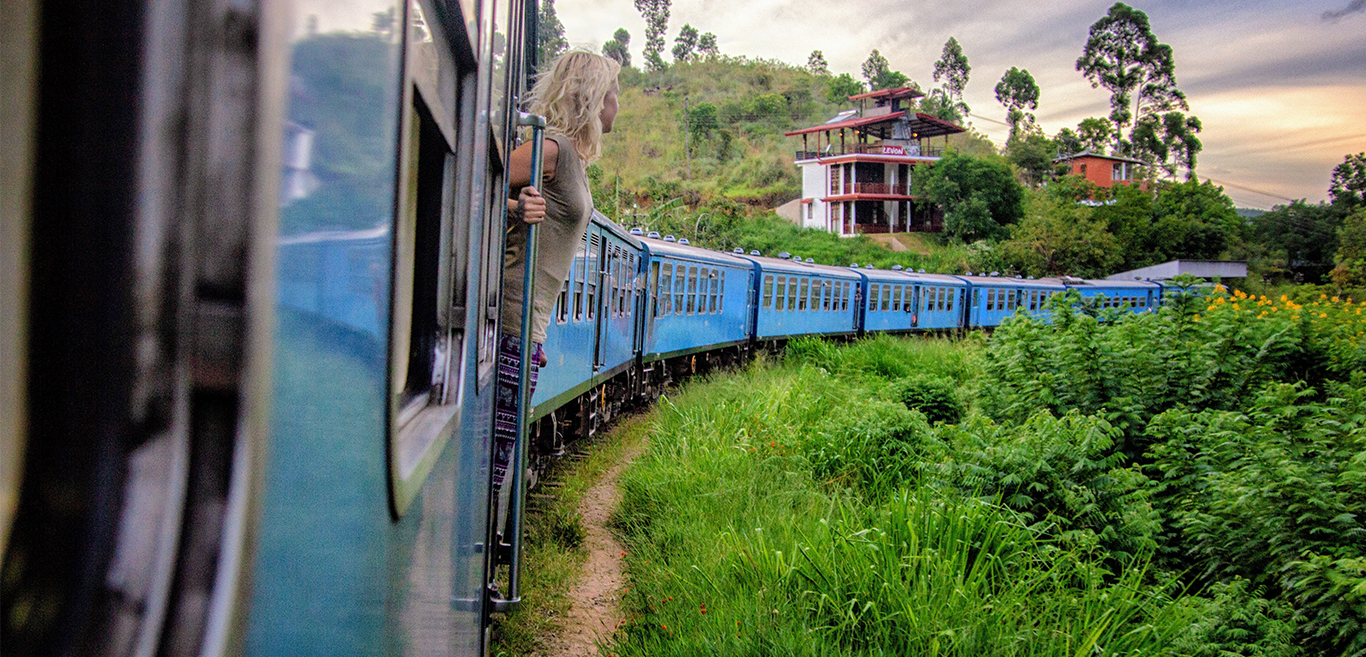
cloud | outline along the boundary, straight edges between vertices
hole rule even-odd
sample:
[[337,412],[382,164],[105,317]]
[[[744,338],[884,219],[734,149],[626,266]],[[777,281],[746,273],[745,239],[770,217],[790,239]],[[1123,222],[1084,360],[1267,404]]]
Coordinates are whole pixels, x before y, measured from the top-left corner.
[[1326,21],[1336,21],[1350,14],[1366,11],[1366,0],[1353,0],[1344,9],[1337,11],[1327,11],[1322,14],[1322,19]]

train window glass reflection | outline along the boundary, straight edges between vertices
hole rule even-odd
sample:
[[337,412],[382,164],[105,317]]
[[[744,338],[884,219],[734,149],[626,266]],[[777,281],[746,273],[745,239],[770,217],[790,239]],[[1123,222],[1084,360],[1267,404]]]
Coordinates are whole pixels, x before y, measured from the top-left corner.
[[778,276],[776,280],[775,302],[774,309],[781,312],[785,308],[786,286],[786,276]]
[[809,293],[808,286],[810,280],[804,277],[799,280],[799,288],[797,299],[797,310],[804,311],[808,309],[808,297]]
[[788,279],[787,310],[794,311],[797,309],[797,298],[799,281],[798,277],[790,276]]
[[774,278],[772,274],[766,274],[764,278],[762,307],[767,308],[773,308]]

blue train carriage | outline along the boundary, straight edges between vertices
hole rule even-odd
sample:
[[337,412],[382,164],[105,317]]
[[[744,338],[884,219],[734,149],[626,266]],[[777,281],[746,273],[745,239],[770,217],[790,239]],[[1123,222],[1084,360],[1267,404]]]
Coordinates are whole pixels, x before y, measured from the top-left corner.
[[[562,286],[549,324],[544,347],[548,362],[540,371],[532,402],[532,421],[547,419],[554,425],[560,420],[572,420],[572,428],[581,438],[591,435],[601,423],[609,419],[631,395],[615,390],[602,391],[602,386],[619,386],[629,393],[635,389],[633,368],[639,349],[636,333],[640,310],[639,295],[647,255],[639,239],[595,210],[588,229],[580,242],[570,275]],[[538,428],[552,443],[544,450],[552,454],[561,450],[563,436],[545,431],[550,425]],[[566,405],[577,400],[584,408],[564,409]]]
[[506,191],[505,161],[512,146],[512,100],[525,90],[526,23],[535,7],[522,2],[441,3],[424,0],[365,0],[358,7],[304,7],[291,38],[279,208],[276,355],[271,465],[265,473],[250,611],[242,646],[247,654],[395,654],[417,652],[474,655],[484,653],[494,559],[489,473]]
[[1094,299],[1098,309],[1117,309],[1129,312],[1137,313],[1154,311],[1161,303],[1162,285],[1149,281],[1088,280],[1072,277],[1064,277],[1058,280],[1066,289],[1078,292],[1084,300]]
[[681,240],[652,232],[642,239],[647,264],[643,320],[641,326],[642,366],[651,386],[669,377],[668,362],[685,363],[689,369],[696,369],[695,354],[701,354],[704,366],[714,357],[733,358],[749,348],[753,301],[752,293],[756,272],[752,262],[736,255],[694,247]]
[[848,268],[822,265],[796,259],[771,258],[757,255],[739,255],[751,263],[758,286],[758,303],[754,306],[753,335],[759,342],[776,342],[803,335],[847,336],[859,333],[859,302],[863,281],[862,275]]
[[1052,295],[1064,293],[1067,288],[1059,281],[1052,279],[1036,279],[1009,278],[994,276],[956,276],[970,285],[970,299],[967,305],[967,324],[973,327],[992,327],[1000,325],[1004,320],[1022,309],[1034,316],[1046,317],[1046,302]]
[[864,331],[887,331],[936,330],[964,327],[963,303],[968,287],[967,283],[953,276],[923,273],[901,270],[898,265],[891,270],[861,269],[865,286]]

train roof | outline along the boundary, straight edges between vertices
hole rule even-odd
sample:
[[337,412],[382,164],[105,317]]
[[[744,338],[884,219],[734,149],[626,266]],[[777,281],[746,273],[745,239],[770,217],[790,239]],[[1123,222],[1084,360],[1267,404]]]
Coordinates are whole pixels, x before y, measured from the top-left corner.
[[1059,282],[1069,288],[1081,289],[1124,288],[1149,290],[1162,288],[1158,283],[1147,281],[1123,281],[1101,280],[1081,279],[1066,277]]
[[1066,287],[1059,279],[1052,278],[1036,279],[1029,279],[1009,277],[987,276],[976,276],[960,275],[955,278],[966,281],[975,286],[1004,286],[1035,289],[1062,289]]
[[[900,283],[910,282],[924,284],[955,285],[965,285],[964,281],[954,276],[931,273],[922,273],[911,270],[879,269],[858,268],[857,272],[870,280],[887,281],[892,281]],[[850,270],[856,269],[850,266]]]
[[642,244],[641,239],[636,236],[632,235],[624,228],[594,208],[592,215],[592,220],[598,223],[611,232],[615,236],[621,239],[636,248],[641,248]]
[[730,266],[748,269],[752,268],[752,263],[736,255],[695,246],[681,244],[648,237],[634,237],[653,254],[682,258],[720,263]]
[[761,267],[764,272],[774,272],[803,275],[820,275],[835,278],[858,280],[858,275],[846,268],[771,257],[742,254],[736,253],[736,257],[743,258]]

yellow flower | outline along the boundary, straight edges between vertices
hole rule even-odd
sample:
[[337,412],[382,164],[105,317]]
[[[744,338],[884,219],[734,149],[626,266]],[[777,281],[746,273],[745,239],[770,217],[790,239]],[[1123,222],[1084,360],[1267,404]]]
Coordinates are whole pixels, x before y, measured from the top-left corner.
[[1339,302],[1340,300],[1338,296],[1333,296],[1331,299],[1332,302]]
[[1326,318],[1328,314],[1324,313],[1320,313],[1319,316],[1319,318]]
[[1231,305],[1234,310],[1240,310],[1240,308],[1238,304],[1236,303],[1231,304]]
[[1200,321],[1201,317],[1199,314],[1197,314],[1193,316],[1193,320],[1197,322]]
[[1326,294],[1321,294],[1320,299],[1326,299],[1328,298]]

